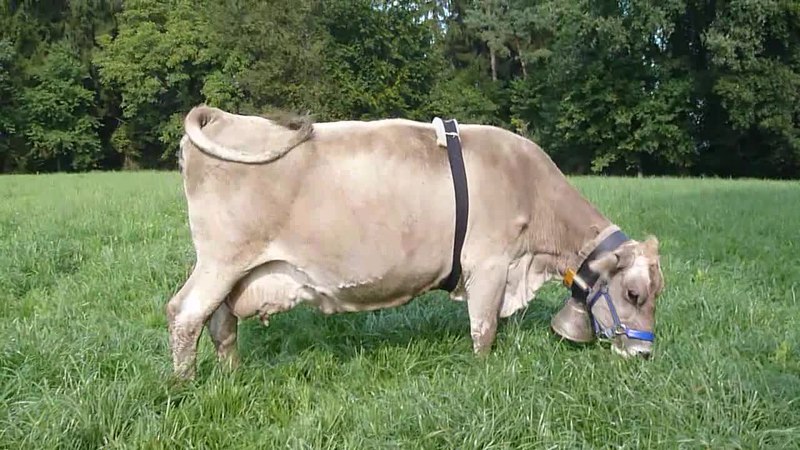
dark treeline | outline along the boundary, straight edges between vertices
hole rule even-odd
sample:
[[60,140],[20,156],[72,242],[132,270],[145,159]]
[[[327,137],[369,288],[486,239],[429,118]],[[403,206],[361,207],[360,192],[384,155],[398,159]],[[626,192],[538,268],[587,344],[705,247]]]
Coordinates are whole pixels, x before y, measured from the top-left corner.
[[800,173],[800,0],[476,0],[472,1],[338,0],[227,0],[215,3],[181,0],[2,0],[0,26],[0,172],[69,171],[174,167],[183,114],[202,102],[240,113],[266,113],[274,109],[313,113],[317,121],[401,117],[428,121],[435,115],[455,117],[461,122],[493,123],[535,139],[568,173],[661,174],[778,177],[797,177]]

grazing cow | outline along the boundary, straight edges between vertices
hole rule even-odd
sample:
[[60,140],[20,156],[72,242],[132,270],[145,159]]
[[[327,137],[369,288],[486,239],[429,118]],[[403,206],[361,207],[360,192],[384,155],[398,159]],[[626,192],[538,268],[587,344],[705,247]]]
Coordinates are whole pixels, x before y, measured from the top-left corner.
[[237,320],[258,315],[265,324],[272,315],[302,303],[313,304],[325,314],[374,310],[402,305],[425,291],[445,287],[453,300],[467,302],[474,353],[488,353],[495,338],[498,317],[507,317],[525,306],[547,280],[559,279],[572,289],[572,297],[553,320],[552,330],[575,342],[609,337],[613,349],[621,355],[649,355],[652,346],[656,298],[663,287],[656,239],[631,240],[578,193],[538,145],[514,133],[491,126],[430,123],[398,119],[312,123],[308,118],[282,122],[262,117],[237,115],[203,105],[193,108],[185,118],[185,134],[179,148],[190,230],[197,258],[191,277],[166,305],[175,375],[181,378],[194,377],[197,341],[205,324],[221,362],[237,365]]

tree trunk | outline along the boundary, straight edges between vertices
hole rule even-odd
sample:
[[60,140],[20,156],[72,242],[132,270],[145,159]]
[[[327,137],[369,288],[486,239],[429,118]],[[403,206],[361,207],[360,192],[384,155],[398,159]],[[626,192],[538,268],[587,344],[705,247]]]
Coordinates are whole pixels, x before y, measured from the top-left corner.
[[520,62],[523,75],[523,79],[527,79],[527,72],[526,63],[522,53],[521,46],[519,38],[516,39],[516,44],[518,57]]
[[493,48],[489,47],[490,53],[490,61],[491,65],[492,77],[493,81],[497,81],[496,57],[496,54]]

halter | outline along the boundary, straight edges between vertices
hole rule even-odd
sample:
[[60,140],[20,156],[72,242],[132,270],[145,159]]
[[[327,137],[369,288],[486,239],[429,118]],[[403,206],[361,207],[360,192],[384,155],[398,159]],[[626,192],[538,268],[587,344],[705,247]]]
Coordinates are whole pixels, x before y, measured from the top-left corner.
[[[608,292],[607,286],[603,285],[593,296],[591,300],[587,304],[590,317],[592,321],[595,335],[610,339],[619,335],[625,335],[630,339],[634,339],[652,342],[656,339],[653,332],[629,328],[621,322]],[[593,307],[601,296],[605,299],[613,319],[613,327],[604,328],[596,318],[592,312]]]
[[[617,230],[600,242],[597,246],[586,258],[576,272],[568,268],[564,277],[564,284],[572,290],[572,298],[587,305],[587,310],[592,322],[595,335],[603,338],[610,339],[616,336],[624,335],[629,338],[651,342],[655,340],[654,332],[630,328],[621,322],[611,299],[606,281],[602,281],[599,287],[589,300],[589,296],[594,289],[601,276],[589,268],[589,263],[601,255],[614,250],[630,240],[621,230]],[[593,313],[593,308],[601,297],[605,299],[612,317],[613,323],[611,327],[605,327],[598,321]]]

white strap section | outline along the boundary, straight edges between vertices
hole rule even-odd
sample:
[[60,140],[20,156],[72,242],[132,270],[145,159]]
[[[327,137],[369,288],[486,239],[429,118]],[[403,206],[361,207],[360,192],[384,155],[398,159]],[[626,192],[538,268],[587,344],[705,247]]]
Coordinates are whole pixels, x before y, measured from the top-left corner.
[[[433,126],[434,126],[437,138],[437,145],[443,147],[447,147],[447,142],[445,129],[443,120],[439,117],[435,117],[432,122]],[[448,133],[458,136],[459,132],[458,124],[456,120],[452,119],[456,129],[456,133]]]

